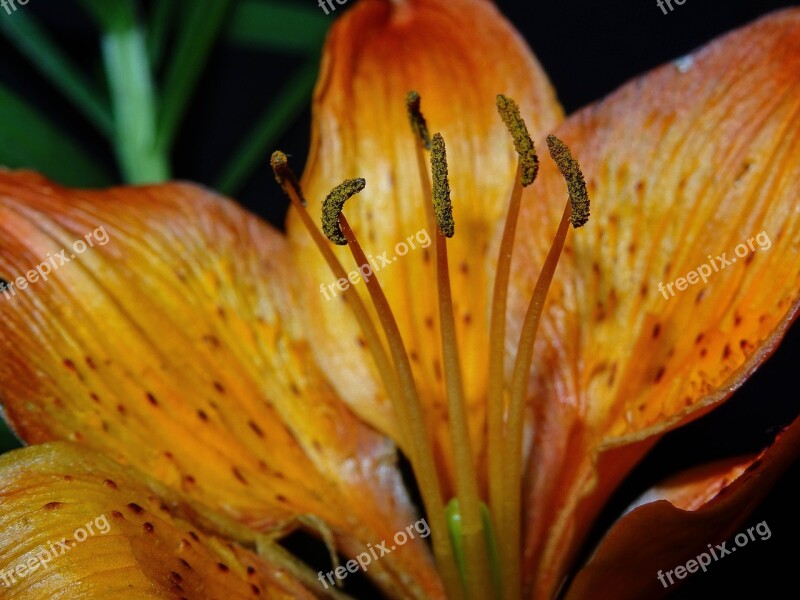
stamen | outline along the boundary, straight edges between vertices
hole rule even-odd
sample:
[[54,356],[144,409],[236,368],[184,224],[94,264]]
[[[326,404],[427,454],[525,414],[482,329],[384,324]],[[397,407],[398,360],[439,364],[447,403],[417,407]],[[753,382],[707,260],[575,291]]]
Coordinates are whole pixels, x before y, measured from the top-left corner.
[[433,186],[433,199],[434,211],[438,227],[444,236],[448,238],[453,237],[455,226],[453,218],[448,172],[446,149],[443,137],[437,132],[432,139],[432,146],[431,159]]
[[284,152],[276,151],[272,154],[271,161],[271,165],[277,182],[285,191],[285,186],[289,186],[294,190],[302,206],[305,207],[307,203],[302,193],[301,187],[299,182],[293,171],[288,164],[288,158]]
[[579,165],[572,155],[568,147],[558,138],[552,134],[547,137],[547,143],[550,154],[567,183],[569,197],[572,209],[571,223],[575,229],[587,223],[590,212],[590,203],[583,175]]
[[464,574],[467,589],[471,598],[491,598],[491,576],[489,571],[487,550],[480,512],[480,499],[466,413],[466,405],[456,332],[448,263],[446,237],[452,237],[454,229],[445,145],[441,134],[435,133],[432,139],[431,163],[432,167],[434,209],[439,227],[436,233],[436,255],[439,308],[443,363],[450,420],[450,431],[456,474],[456,486],[462,517],[462,531],[465,559],[469,567]]
[[431,141],[426,122],[420,108],[421,98],[417,92],[411,90],[406,97],[406,102],[413,133],[417,139],[415,146],[415,151],[422,188],[423,209],[425,213],[429,231],[434,231],[436,225],[433,206],[431,184],[425,151],[431,149]]
[[[314,223],[304,205],[301,187],[289,164],[286,156],[283,152],[277,151],[272,154],[271,164],[277,180],[297,211],[299,217],[326,261],[336,279],[347,279],[347,273],[323,236]],[[374,359],[383,383],[392,402],[396,404],[400,402],[401,394],[395,370],[388,356],[375,326],[361,298],[351,285],[342,295],[351,308],[359,324],[368,348]],[[409,443],[407,432],[401,431],[400,448],[407,449]]]
[[[496,268],[491,310],[489,337],[489,369],[487,399],[487,478],[489,489],[489,499],[492,515],[499,521],[502,509],[503,481],[506,448],[504,443],[505,383],[504,367],[507,301],[510,282],[512,251],[521,203],[523,188],[520,177],[523,167],[519,159],[516,175],[507,214]],[[497,525],[498,533],[502,536],[505,532]],[[506,547],[501,536],[500,543],[501,547]]]
[[497,98],[497,109],[503,121],[511,134],[519,159],[522,186],[526,187],[533,183],[538,173],[538,157],[535,151],[535,147],[519,109],[515,101],[501,94]]
[[513,100],[503,95],[497,95],[497,108],[501,118],[511,134],[518,157],[517,169],[506,218],[495,275],[491,312],[489,339],[489,369],[487,403],[487,461],[490,504],[493,516],[497,519],[502,508],[503,471],[505,447],[503,437],[505,404],[504,391],[505,387],[504,362],[507,300],[510,278],[512,251],[520,207],[523,187],[532,184],[538,173],[539,164],[534,145],[517,105]]
[[[409,91],[406,96],[405,101],[414,140],[414,154],[416,159],[422,192],[419,198],[414,198],[414,204],[424,211],[427,226],[426,233],[435,231],[435,219],[433,215],[433,206],[430,200],[431,192],[431,185],[426,153],[430,148],[430,137],[425,119],[421,111],[421,97],[416,91]],[[432,290],[426,285],[422,289],[404,285],[403,291],[405,304],[408,308],[411,323],[421,323],[425,318],[425,307],[433,301]],[[424,248],[422,261],[404,261],[403,266],[408,281],[420,282],[427,281],[430,275],[429,256],[433,249]],[[421,361],[426,362],[419,354],[426,352],[421,346],[420,338],[426,334],[411,326],[407,331],[406,343],[412,355],[416,354]]]
[[[424,417],[417,397],[417,412],[413,413],[414,402],[409,402],[413,412],[405,419],[406,399],[416,392],[408,360],[397,360],[398,347],[393,348],[397,370],[389,359],[372,320],[360,296],[351,285],[343,294],[358,321],[385,388],[400,419],[401,436],[400,445],[410,458],[419,479],[420,490],[431,522],[431,533],[437,564],[449,596],[457,600],[464,598],[452,547],[448,535],[443,503],[427,434],[419,436],[419,428],[424,428]],[[283,152],[274,152],[271,161],[276,179],[290,199],[303,223],[337,279],[347,279],[347,273],[306,210],[302,198],[302,190]],[[358,251],[357,264],[369,264],[354,235],[353,240]],[[339,224],[340,229],[345,236],[353,234],[342,214]],[[383,307],[391,317],[391,311],[384,297]],[[418,450],[420,443],[427,444],[428,450]],[[399,339],[399,332],[397,338],[391,338],[387,335],[390,345]],[[376,280],[375,289],[382,291]],[[401,372],[404,385],[400,384]]]
[[[395,318],[377,277],[374,273],[370,278],[364,278],[369,293],[384,331],[397,372],[404,399],[395,406],[399,420],[406,424],[410,442],[408,452],[431,523],[434,551],[448,592],[458,599],[462,597],[453,550],[447,532],[444,504],[435,465],[433,450],[425,423],[424,413],[416,387],[410,362]],[[368,264],[366,256],[344,215],[339,213],[338,223],[357,264]]]
[[406,97],[406,104],[412,129],[414,133],[420,140],[426,150],[431,150],[431,140],[426,121],[420,109],[421,101],[420,95],[415,91],[409,91]]
[[567,181],[570,196],[565,206],[558,229],[539,276],[522,325],[512,379],[506,422],[506,458],[500,516],[501,540],[504,561],[509,559],[507,575],[511,580],[511,591],[507,598],[519,598],[520,570],[521,495],[522,449],[524,421],[524,410],[537,331],[547,296],[571,222],[575,228],[585,224],[588,219],[589,200],[579,166],[565,145],[552,135],[548,139],[548,146],[553,157]]
[[347,240],[340,229],[339,222],[339,217],[347,200],[364,189],[366,184],[363,178],[357,179],[349,179],[344,181],[333,189],[328,195],[323,202],[322,211],[322,221],[323,231],[330,241],[338,245],[347,245]]

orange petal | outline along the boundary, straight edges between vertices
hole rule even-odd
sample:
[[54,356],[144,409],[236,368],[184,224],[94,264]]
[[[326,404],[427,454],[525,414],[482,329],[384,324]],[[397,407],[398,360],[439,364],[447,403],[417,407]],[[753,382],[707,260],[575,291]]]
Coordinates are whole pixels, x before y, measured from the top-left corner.
[[[259,531],[281,525],[301,514],[312,514],[324,520],[348,550],[385,539],[415,520],[409,499],[404,495],[392,445],[364,425],[343,405],[313,363],[308,341],[299,336],[287,243],[277,233],[230,202],[198,187],[176,184],[95,192],[66,190],[35,175],[0,173],[0,276],[8,282],[66,248],[68,262],[53,269],[46,282],[41,279],[0,299],[4,360],[0,369],[6,413],[26,442],[65,439],[79,441],[160,480],[186,496]],[[437,591],[439,584],[422,542],[416,552],[399,552],[371,571],[386,588]],[[98,239],[72,260],[74,240]]]
[[757,459],[757,456],[731,458],[695,467],[670,477],[646,492],[631,505],[626,512],[633,510],[641,506],[661,500],[665,500],[677,508],[686,511],[695,511],[709,502],[734,481],[738,479]]
[[[610,491],[662,432],[697,417],[725,399],[773,351],[797,313],[800,300],[800,212],[796,195],[800,182],[800,9],[774,14],[627,85],[606,100],[576,114],[557,131],[581,162],[593,203],[590,224],[570,236],[543,319],[533,375],[535,436],[529,500],[532,524],[527,534],[526,553],[531,580],[544,598],[557,584],[573,551]],[[549,161],[544,161],[539,184],[524,206],[517,249],[518,268],[513,314],[518,322],[534,282],[529,273],[537,271],[544,255],[538,238],[551,236],[565,197],[564,182]],[[671,295],[668,284],[683,277],[699,278],[700,269],[708,278]]]
[[[487,307],[493,265],[497,256],[495,232],[506,210],[516,165],[513,144],[495,109],[496,95],[502,92],[518,100],[532,132],[545,132],[561,119],[561,110],[540,67],[511,25],[486,0],[363,0],[338,21],[330,33],[313,106],[314,123],[311,155],[303,180],[311,214],[317,220],[324,195],[345,178],[365,177],[367,189],[347,204],[344,212],[372,262],[396,316],[415,369],[420,393],[437,425],[446,406],[442,385],[442,367],[431,241],[434,232],[426,221],[415,143],[404,104],[407,91],[418,90],[431,134],[441,131],[448,145],[456,234],[448,244],[458,332],[475,437],[482,431],[483,400],[486,386]],[[289,230],[299,269],[308,270],[314,283],[304,291],[303,304],[313,311],[313,325],[321,340],[313,349],[327,373],[334,373],[337,388],[355,410],[381,430],[397,435],[390,410],[368,354],[358,343],[359,331],[343,302],[330,272],[297,219],[289,217]],[[356,268],[347,250],[336,249],[348,271]],[[365,296],[365,286],[362,281],[354,286]]]
[[0,457],[0,588],[5,599],[53,598],[144,598],[181,597],[194,599],[220,597],[241,599],[266,598],[316,598],[287,570],[238,545],[206,533],[175,514],[177,507],[157,495],[138,474],[78,444],[52,443],[10,452]]
[[645,496],[649,502],[634,509],[619,520],[606,536],[589,562],[577,575],[565,600],[637,600],[641,598],[656,599],[675,591],[681,579],[673,578],[674,584],[659,582],[658,573],[683,565],[705,551],[712,568],[715,562],[708,553],[708,546],[727,541],[726,550],[737,546],[734,536],[744,534],[751,541],[767,533],[746,533],[747,517],[764,497],[780,476],[800,454],[800,418],[772,445],[756,459],[727,461],[702,467],[672,478]]

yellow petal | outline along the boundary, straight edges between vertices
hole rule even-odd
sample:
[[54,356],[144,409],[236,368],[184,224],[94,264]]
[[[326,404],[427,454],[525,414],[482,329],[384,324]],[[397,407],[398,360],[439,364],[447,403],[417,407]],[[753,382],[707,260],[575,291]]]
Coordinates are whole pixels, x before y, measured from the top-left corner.
[[271,564],[244,547],[208,534],[175,514],[176,508],[155,493],[138,474],[77,444],[53,443],[13,451],[0,457],[0,596],[7,599],[96,598],[151,598],[180,597],[197,600],[218,597],[242,599],[265,598],[315,598],[299,581],[280,565]]
[[[0,173],[0,276],[9,282],[65,249],[68,263],[54,267],[48,277],[0,298],[4,360],[0,368],[5,409],[20,435],[30,443],[62,438],[81,442],[145,472],[186,496],[259,531],[280,526],[300,515],[313,514],[325,521],[347,551],[381,541],[416,520],[409,499],[404,495],[392,445],[360,422],[338,398],[312,361],[308,340],[299,335],[292,273],[285,240],[268,226],[211,192],[185,184],[89,192],[64,189],[35,175]],[[375,565],[374,574],[385,587],[435,593],[439,585],[423,542],[415,552],[405,551]],[[73,243],[89,235],[95,244],[79,253]]]
[[[502,92],[518,100],[532,132],[545,132],[561,119],[561,110],[540,67],[516,32],[491,3],[483,0],[374,0],[360,2],[335,24],[329,37],[313,105],[313,134],[311,154],[303,179],[310,212],[317,220],[324,195],[345,178],[364,177],[367,190],[348,202],[344,212],[369,256],[396,316],[415,369],[417,382],[431,420],[439,427],[445,405],[431,240],[434,233],[426,222],[415,144],[405,106],[406,93],[414,89],[422,95],[422,109],[431,132],[441,132],[448,146],[456,235],[448,244],[458,332],[465,370],[465,383],[475,437],[482,434],[483,399],[486,385],[487,306],[493,265],[496,260],[496,230],[505,213],[517,163],[511,140],[495,109],[496,95]],[[313,284],[303,291],[303,303],[315,317],[310,321],[319,342],[314,347],[316,356],[354,410],[378,428],[396,436],[396,425],[367,351],[358,344],[359,332],[329,271],[297,219],[290,217],[288,228],[299,268],[310,273]],[[348,271],[357,268],[346,249],[337,251]],[[365,296],[363,280],[354,286]],[[440,426],[438,442],[445,446]]]
[[[759,456],[746,460],[730,460],[706,466],[678,475],[647,494],[646,502],[621,518],[605,537],[589,562],[577,575],[566,596],[567,600],[637,600],[641,598],[655,599],[663,597],[675,589],[681,580],[673,576],[671,585],[663,572],[697,559],[699,554],[706,553],[702,561],[710,564],[709,570],[726,555],[721,552],[709,553],[709,545],[713,547],[724,542],[727,551],[761,540],[769,539],[772,534],[768,523],[754,523],[747,519],[782,473],[789,468],[800,452],[800,420],[796,420],[772,445]],[[658,578],[659,572],[665,580],[662,584]]]
[[[579,540],[616,483],[664,431],[703,414],[725,399],[774,349],[797,313],[800,300],[800,213],[796,192],[800,184],[800,10],[779,12],[629,84],[605,100],[571,117],[557,132],[581,162],[593,203],[590,224],[570,235],[542,323],[533,376],[534,449],[531,459],[532,489],[528,498],[533,524],[527,533],[526,553],[531,580],[542,595],[555,587]],[[564,182],[549,162],[544,160],[538,188],[522,206],[514,312],[517,323],[533,284],[528,270],[542,261],[541,237],[549,238],[565,197]],[[679,278],[700,278],[701,268],[708,281],[684,282],[671,294],[667,285]]]

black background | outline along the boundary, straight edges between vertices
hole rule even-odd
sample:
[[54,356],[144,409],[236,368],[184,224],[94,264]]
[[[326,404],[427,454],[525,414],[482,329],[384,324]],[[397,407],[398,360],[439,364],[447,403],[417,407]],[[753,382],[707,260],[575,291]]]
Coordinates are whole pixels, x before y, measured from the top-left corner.
[[[793,2],[770,0],[689,0],[665,16],[654,0],[557,0],[515,3],[507,0],[496,2],[527,39],[554,84],[567,113],[604,96],[634,76],[688,52],[712,38],[778,8],[797,5]],[[697,422],[665,437],[612,501],[596,534],[635,496],[668,473],[705,461],[759,450],[770,442],[777,431],[800,414],[795,373],[800,347],[800,327],[795,325],[776,354],[721,408]],[[241,49],[219,43],[205,72],[182,129],[173,157],[176,177],[210,184],[251,124],[302,61],[297,58]],[[800,532],[798,479],[800,468],[795,464],[745,526],[766,520],[773,534],[770,540],[753,542],[739,552],[713,565],[708,573],[691,574],[674,598],[742,597],[796,598],[797,539]],[[115,170],[111,149],[13,49],[0,40],[0,79],[88,146],[98,161]],[[101,73],[94,27],[73,1],[32,0],[26,5],[89,72]],[[265,164],[264,168],[252,178],[238,198],[244,205],[280,226],[287,205]],[[305,158],[311,114],[306,110],[279,144],[300,165]],[[315,0],[296,0],[313,7]],[[348,9],[341,7],[331,18]],[[663,565],[665,571],[677,565]]]

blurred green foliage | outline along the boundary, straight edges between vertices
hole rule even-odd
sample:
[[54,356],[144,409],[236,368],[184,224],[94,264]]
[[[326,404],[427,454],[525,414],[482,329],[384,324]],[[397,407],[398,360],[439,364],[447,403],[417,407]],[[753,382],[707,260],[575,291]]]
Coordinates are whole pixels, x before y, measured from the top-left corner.
[[[305,56],[306,67],[298,71],[275,96],[216,177],[218,189],[227,194],[236,194],[309,102],[316,77],[321,46],[330,21],[315,4],[279,0],[154,0],[147,9],[135,0],[77,0],[96,26],[98,50],[102,55],[103,72],[95,76],[73,63],[65,50],[29,10],[17,10],[11,18],[0,18],[0,34],[24,56],[28,63],[86,118],[88,123],[105,138],[115,155],[124,183],[161,182],[171,177],[170,157],[176,137],[210,55],[217,44],[231,44],[265,52]],[[33,169],[69,186],[94,187],[115,183],[115,176],[93,162],[77,140],[59,128],[15,90],[0,84],[0,166]],[[0,453],[19,446],[19,442],[0,419]]]

